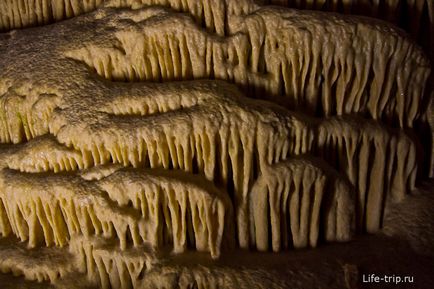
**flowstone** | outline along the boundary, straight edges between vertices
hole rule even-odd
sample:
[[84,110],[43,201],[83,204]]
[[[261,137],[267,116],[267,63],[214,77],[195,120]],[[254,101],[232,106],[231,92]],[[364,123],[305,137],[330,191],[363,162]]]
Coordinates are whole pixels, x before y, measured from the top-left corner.
[[[384,217],[389,210],[411,201],[420,177],[426,176],[423,154],[427,157],[426,138],[419,129],[433,118],[426,106],[430,96],[430,62],[422,50],[399,29],[382,21],[359,17],[265,6],[258,1],[171,1],[105,1],[59,0],[22,1],[8,0],[0,5],[0,61],[0,271],[65,289],[72,280],[80,280],[78,287],[130,288],[308,288],[326,282],[313,261],[307,268],[277,268],[267,263],[282,264],[317,247],[348,248],[347,241],[356,240],[366,233],[381,234],[384,226],[392,237],[397,230],[383,223],[397,216]],[[337,275],[336,280],[352,284],[347,277]],[[226,260],[232,254],[240,256],[239,260]]]

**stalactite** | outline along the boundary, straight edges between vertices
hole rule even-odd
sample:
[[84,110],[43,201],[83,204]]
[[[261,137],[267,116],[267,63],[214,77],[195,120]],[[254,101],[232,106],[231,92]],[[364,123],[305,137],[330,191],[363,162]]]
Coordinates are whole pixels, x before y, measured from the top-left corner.
[[114,243],[98,237],[87,238],[76,236],[71,240],[70,251],[75,257],[78,267],[82,272],[87,274],[87,278],[91,281],[98,282],[101,288],[137,288],[147,271],[154,267],[154,263],[158,263],[158,258],[155,252],[151,249],[144,246],[122,250]]
[[[429,71],[428,61],[421,50],[397,29],[384,23],[360,18],[258,6],[249,0],[234,1],[222,0],[169,0],[55,1],[7,1],[1,4],[0,27],[11,28],[62,20],[102,7],[95,11],[55,25],[6,33],[0,44],[0,238],[16,238],[36,252],[42,246],[69,247],[81,272],[104,288],[159,288],[163,279],[169,287],[177,282],[179,288],[220,288],[226,279],[237,288],[255,288],[254,278],[246,281],[234,274],[224,279],[218,269],[153,266],[167,246],[176,254],[191,250],[207,252],[215,259],[228,247],[252,248],[262,251],[314,247],[321,241],[347,241],[357,232],[377,233],[381,228],[385,209],[392,202],[402,201],[414,189],[418,164],[417,139],[412,136],[411,127],[426,118],[424,90]],[[54,281],[63,275],[63,268],[42,267],[32,270],[8,256],[0,265],[32,279]],[[27,13],[43,2],[36,14]]]
[[249,221],[251,246],[259,250],[264,251],[271,249],[276,252],[288,248],[316,247],[318,240],[323,239],[329,241],[348,241],[353,235],[355,227],[355,191],[349,182],[330,167],[318,160],[306,157],[297,157],[290,160],[276,164],[265,170],[255,183],[250,194],[250,217]]
[[[428,61],[421,50],[394,28],[383,23],[381,27],[362,19],[339,17],[335,15],[327,18],[315,13],[271,8],[261,8],[251,15],[243,16],[243,25],[237,25],[232,28],[236,34],[223,38],[201,31],[192,20],[178,15],[172,15],[161,22],[152,18],[136,23],[134,32],[117,32],[117,40],[123,45],[114,48],[91,45],[65,53],[71,58],[81,61],[102,76],[112,80],[132,81],[139,80],[164,81],[213,77],[233,82],[243,87],[253,87],[252,92],[264,87],[267,94],[260,96],[294,109],[302,109],[310,113],[324,116],[341,115],[364,112],[377,120],[386,120],[402,127],[412,127],[414,122],[421,117],[419,113],[423,99],[425,83],[430,73]],[[184,28],[182,32],[177,31],[181,24]],[[339,25],[340,21],[345,21],[345,26]]]
[[377,123],[346,118],[333,118],[320,123],[318,139],[316,144],[319,155],[340,171],[345,173],[358,192],[358,230],[366,230],[373,233],[378,231],[381,227],[381,222],[385,204],[390,201],[395,202],[403,200],[407,192],[414,189],[417,169],[416,144],[410,137],[401,131],[387,129]]
[[68,259],[74,257],[65,250],[41,247],[29,252],[23,243],[17,243],[7,246],[0,246],[0,253],[2,257],[0,260],[0,270],[2,273],[11,272],[16,276],[23,275],[26,279],[40,282],[45,281],[55,282],[75,270],[74,266]]
[[[220,246],[233,247],[234,235],[232,227],[232,208],[227,196],[221,193],[199,177],[190,177],[184,173],[148,172],[116,172],[98,181],[86,181],[79,177],[60,175],[49,176],[37,174],[25,174],[6,169],[2,171],[0,199],[2,203],[2,234],[9,234],[8,222],[11,226],[12,232],[23,241],[28,240],[30,248],[40,244],[64,246],[74,234],[95,235],[102,235],[108,238],[117,237],[123,250],[128,246],[128,236],[131,236],[134,247],[146,241],[158,248],[165,244],[164,234],[168,234],[176,252],[184,252],[187,248],[187,234],[194,235],[195,250],[209,251],[214,258],[220,255]],[[125,186],[118,186],[126,181],[133,187],[125,192]],[[187,228],[189,222],[193,223],[193,228]],[[129,202],[133,202],[133,206],[129,206]]]

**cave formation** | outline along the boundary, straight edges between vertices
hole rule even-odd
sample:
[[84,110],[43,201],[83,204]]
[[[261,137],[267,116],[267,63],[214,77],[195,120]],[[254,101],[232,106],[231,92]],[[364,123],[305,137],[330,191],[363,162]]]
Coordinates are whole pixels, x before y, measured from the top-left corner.
[[433,284],[434,198],[433,102],[434,88],[431,64],[434,59],[434,4],[431,0],[371,1],[139,0],[3,0],[0,5],[0,288],[277,288],[365,288],[364,275],[373,273],[415,277],[411,284],[393,284],[395,288],[429,288]]

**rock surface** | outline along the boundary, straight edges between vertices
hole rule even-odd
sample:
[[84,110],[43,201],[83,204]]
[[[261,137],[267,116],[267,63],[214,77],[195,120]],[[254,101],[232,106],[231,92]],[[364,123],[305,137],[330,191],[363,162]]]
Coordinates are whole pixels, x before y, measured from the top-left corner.
[[[0,33],[0,270],[0,288],[141,288],[376,288],[363,280],[371,273],[414,277],[415,281],[392,288],[432,288],[434,262],[433,181],[418,180],[418,169],[424,168],[421,155],[430,156],[420,126],[434,117],[428,107],[430,64],[422,50],[397,28],[384,22],[361,17],[261,6],[259,1],[174,1],[105,1],[57,0],[23,1],[10,0],[0,3],[0,28],[8,32]],[[12,30],[35,25],[40,27]]]

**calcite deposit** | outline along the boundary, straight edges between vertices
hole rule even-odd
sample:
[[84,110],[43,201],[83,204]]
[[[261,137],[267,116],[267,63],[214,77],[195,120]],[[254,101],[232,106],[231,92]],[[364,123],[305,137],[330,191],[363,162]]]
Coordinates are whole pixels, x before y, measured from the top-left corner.
[[[355,288],[361,274],[358,262],[364,258],[357,248],[373,242],[379,246],[366,249],[365,256],[373,256],[385,246],[408,252],[414,262],[433,251],[425,248],[434,234],[423,232],[424,242],[415,242],[411,234],[391,223],[395,219],[420,232],[420,225],[409,225],[396,216],[398,207],[432,207],[431,189],[423,189],[425,203],[418,202],[420,187],[433,170],[428,164],[432,153],[426,128],[433,118],[429,105],[433,90],[429,54],[403,31],[388,22],[364,17],[284,8],[265,4],[293,6],[290,1],[168,0],[23,0],[7,0],[0,2],[0,202],[0,272],[0,288],[38,288],[40,281],[47,288]],[[298,1],[299,6],[350,13],[348,6],[332,6],[338,1]],[[410,218],[433,232],[433,220],[425,214]],[[417,266],[412,267],[422,289],[431,276]],[[372,263],[376,270],[394,271],[395,262]],[[432,24],[432,3],[416,0],[420,11],[427,9]],[[412,22],[423,22],[427,18],[412,16]],[[301,263],[301,268],[288,264],[288,260]],[[352,9],[357,10],[361,1],[354,1]],[[352,252],[343,257],[340,250]]]

